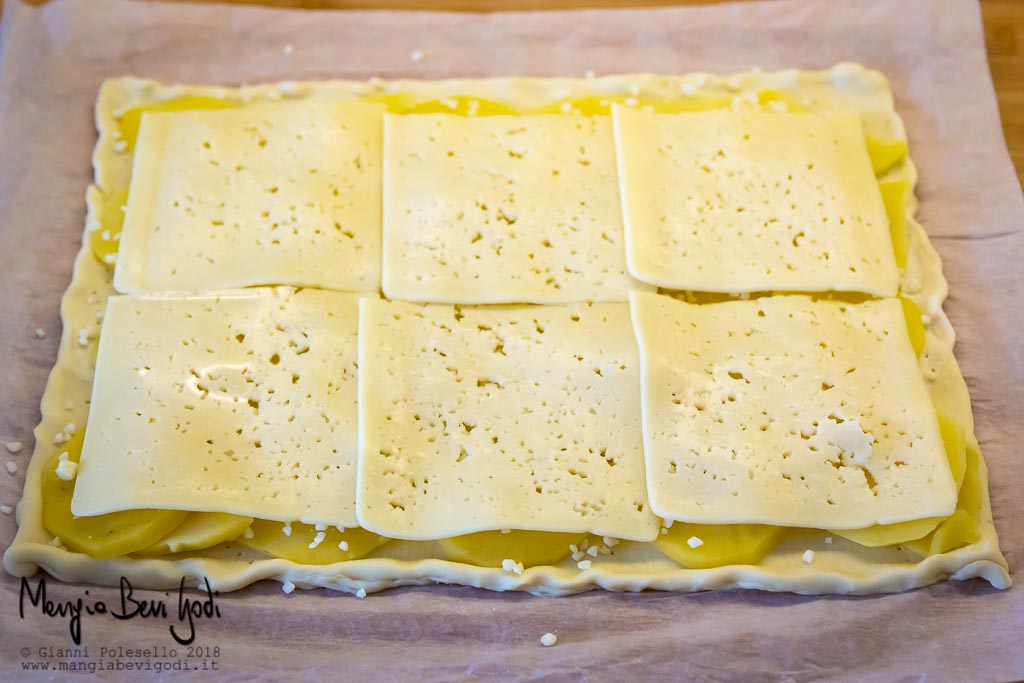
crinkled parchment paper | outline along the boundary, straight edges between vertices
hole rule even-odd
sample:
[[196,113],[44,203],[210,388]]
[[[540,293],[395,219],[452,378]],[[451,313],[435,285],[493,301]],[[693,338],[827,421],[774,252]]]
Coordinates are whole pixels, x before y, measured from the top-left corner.
[[[19,500],[39,401],[59,340],[59,304],[82,233],[94,132],[91,107],[104,77],[131,74],[172,82],[228,83],[327,78],[559,75],[617,72],[821,68],[849,59],[880,70],[890,77],[920,175],[918,216],[943,258],[952,294],[945,307],[959,335],[957,353],[973,399],[976,429],[991,475],[992,504],[1003,550],[1013,570],[1024,565],[1024,305],[1024,203],[1003,140],[985,56],[978,8],[963,0],[797,0],[670,9],[472,15],[431,13],[290,11],[208,5],[167,5],[111,0],[57,0],[39,10],[12,0],[4,8],[0,53],[0,329],[5,356],[0,367],[0,442],[25,441],[21,454],[0,453],[21,466],[13,477],[0,468],[0,503],[13,506]],[[1024,587],[1016,574],[1016,587],[1000,592],[979,581],[942,584],[904,594],[866,598],[807,597],[739,591],[682,595],[590,593],[557,600],[445,587],[398,589],[361,600],[321,590],[284,595],[277,583],[259,585],[219,599],[222,618],[197,624],[197,645],[220,648],[219,673],[236,680],[526,677],[616,679],[661,676],[695,679],[859,679],[1007,680],[1024,676]],[[72,645],[65,619],[45,618],[32,608],[18,619],[19,581],[0,577],[0,679],[22,675],[20,663],[35,658],[39,647]],[[172,646],[167,621],[84,617],[83,640],[95,662],[101,646]],[[86,588],[50,582],[49,597],[76,600]],[[1,515],[0,534],[5,548],[15,534],[14,515]],[[117,604],[116,591],[91,588],[90,597]],[[555,648],[542,648],[537,639],[548,630],[560,637]],[[62,681],[69,673],[37,674]]]

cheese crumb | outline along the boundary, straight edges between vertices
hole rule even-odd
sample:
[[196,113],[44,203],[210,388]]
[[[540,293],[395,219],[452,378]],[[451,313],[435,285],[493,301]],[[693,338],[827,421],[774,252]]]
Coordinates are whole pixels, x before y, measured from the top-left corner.
[[65,481],[73,481],[77,473],[78,464],[72,461],[65,459],[61,459],[56,468],[56,473],[59,478]]
[[595,71],[589,69],[585,71],[585,77],[589,79],[591,79],[595,78]]
[[502,534],[507,534],[511,533],[511,529],[501,529],[500,532]]
[[62,432],[57,432],[53,438],[53,443],[58,445],[65,443],[70,440],[69,436]]
[[328,525],[324,524],[315,524],[314,527],[315,531],[326,531]]
[[592,557],[596,557],[598,554],[598,547],[596,546],[592,546],[587,550],[587,554],[591,556]]
[[664,520],[663,524],[664,528],[669,529],[673,526],[675,520],[671,519],[667,519],[669,520]]
[[64,548],[64,545],[59,537],[54,537],[49,543],[49,545],[60,548]]
[[584,560],[577,562],[577,567],[581,570],[586,570],[591,568],[592,562],[589,560]]
[[930,316],[926,314],[922,314],[921,317],[921,321],[924,326],[929,326],[931,323],[931,318]]
[[559,105],[559,110],[564,114],[569,114],[572,110],[572,105],[568,102],[564,102]]
[[346,540],[345,542],[344,540],[340,542],[338,546],[340,550],[344,551],[348,551],[349,549],[349,545]]
[[292,533],[292,528],[290,523],[287,523],[289,524],[285,524],[282,528],[282,532],[287,536],[290,537]]
[[631,95],[638,97],[640,93],[640,89],[638,85],[634,84],[631,84],[628,89]]
[[608,536],[604,536],[602,539],[603,543],[609,548],[612,548],[619,545],[620,541],[617,539]]
[[77,428],[75,423],[69,423],[64,427],[64,432],[69,435],[74,434]]
[[702,546],[704,543],[702,539],[696,536],[691,536],[687,541],[687,545],[691,548],[695,549]]
[[286,55],[291,55],[294,51],[294,46],[291,44],[286,44],[282,49],[283,54]]
[[540,643],[545,647],[551,647],[557,643],[557,637],[553,633],[547,632],[540,639]]
[[694,82],[689,81],[681,84],[680,87],[681,92],[685,95],[690,96],[694,95],[697,91],[699,86]]
[[6,505],[0,505],[0,513],[7,515],[11,514],[13,510],[12,506]]
[[251,539],[255,536],[254,532],[251,527],[248,527],[243,533],[243,538],[247,539]]
[[423,51],[419,50],[416,50],[411,53],[410,58],[411,62],[418,63],[423,59],[424,55]]
[[19,441],[12,441],[6,443],[6,447],[9,452],[13,454],[21,451],[24,445]]
[[364,599],[367,595],[367,593],[365,589],[361,588],[355,593],[355,596],[359,599]]
[[83,347],[88,346],[93,333],[91,326],[87,326],[87,327],[80,329],[78,333],[78,344]]
[[502,568],[504,571],[513,573],[520,575],[523,573],[524,567],[521,562],[517,562],[511,559],[504,559],[502,562]]
[[8,461],[6,465],[8,472],[13,476],[18,470],[18,464],[12,461]]
[[321,532],[317,532],[312,542],[308,546],[309,549],[314,549],[318,547],[322,543],[326,537],[326,533],[323,531],[319,531]]
[[289,594],[293,592],[296,587],[294,583],[287,580],[282,583],[282,589],[284,593]]
[[124,140],[120,140],[114,143],[113,148],[115,152],[122,153],[127,150],[127,142]]
[[624,102],[626,106],[634,107],[638,104],[638,100],[634,97],[628,97],[630,98],[626,98]]
[[815,552],[813,550],[807,549],[803,554],[802,558],[804,562],[809,564],[813,562],[815,556]]
[[825,543],[831,545],[833,542],[833,538],[830,536],[825,538]]
[[36,328],[35,333],[36,338],[40,339],[44,338],[46,334],[44,329],[40,328]]

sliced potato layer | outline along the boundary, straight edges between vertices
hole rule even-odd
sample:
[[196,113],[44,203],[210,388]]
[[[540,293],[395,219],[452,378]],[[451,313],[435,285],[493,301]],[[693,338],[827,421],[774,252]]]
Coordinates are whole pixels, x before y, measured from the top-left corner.
[[88,517],[77,517],[71,514],[71,500],[74,489],[74,480],[63,480],[56,471],[63,454],[67,454],[66,460],[78,464],[85,430],[81,430],[45,463],[43,477],[43,521],[45,528],[67,546],[98,559],[105,559],[127,554],[148,547],[167,535],[186,519],[187,512],[172,510],[133,510]]
[[341,531],[334,527],[318,529],[312,525],[296,523],[287,524],[264,520],[257,520],[250,526],[253,534],[251,538],[243,536],[238,539],[242,545],[300,564],[323,565],[362,558],[376,548],[387,543],[390,539],[357,527]]
[[505,559],[521,563],[525,567],[555,564],[570,553],[569,545],[579,545],[587,535],[576,533],[562,533],[517,530],[506,533],[499,531],[487,531],[463,535],[442,540],[441,544],[450,560],[484,567],[501,567]]
[[241,535],[253,521],[252,517],[213,512],[191,512],[182,523],[169,534],[152,545],[137,552],[136,555],[149,556],[157,556],[210,548],[220,543],[230,541]]
[[785,528],[775,526],[743,524],[729,525],[707,525],[676,522],[668,530],[653,541],[653,546],[688,569],[701,569],[729,565],[757,564],[780,542],[785,533]]

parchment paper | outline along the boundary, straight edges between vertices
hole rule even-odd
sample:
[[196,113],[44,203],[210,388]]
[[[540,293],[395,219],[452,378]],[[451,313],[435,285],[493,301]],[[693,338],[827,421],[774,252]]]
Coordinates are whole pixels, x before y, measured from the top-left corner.
[[[571,75],[611,72],[823,68],[843,60],[860,61],[889,75],[910,136],[911,153],[920,171],[920,218],[944,260],[952,294],[946,308],[959,334],[957,352],[973,398],[979,438],[991,472],[993,507],[1004,553],[1014,571],[1024,565],[1024,414],[1024,312],[1019,300],[1024,293],[1024,202],[1004,144],[985,56],[978,7],[962,0],[800,0],[673,9],[472,15],[432,13],[296,11],[120,1],[58,0],[38,10],[13,1],[6,5],[0,47],[0,336],[6,355],[0,365],[0,442],[25,441],[21,455],[0,455],[21,465],[14,477],[0,470],[0,503],[13,505],[19,500],[38,404],[59,338],[59,305],[81,237],[94,133],[91,106],[103,77],[130,74],[174,82],[228,83],[324,78]],[[222,618],[199,624],[196,645],[220,648],[219,674],[231,680],[526,678],[619,680],[646,677],[705,679],[1007,680],[1024,676],[1024,588],[1017,570],[1016,587],[1001,593],[980,582],[943,584],[905,594],[873,598],[802,597],[748,592],[619,595],[597,592],[557,600],[445,587],[393,590],[361,600],[324,591],[284,595],[276,582],[219,598]],[[5,575],[0,579],[0,678],[24,677],[21,667],[42,646],[70,646],[66,620],[43,618],[34,608],[18,619],[19,582]],[[96,660],[100,646],[172,646],[167,621],[85,617],[82,638]],[[78,599],[86,588],[50,583],[50,598]],[[5,548],[16,533],[13,515],[2,515],[0,535]],[[558,634],[558,645],[543,649],[537,641],[546,630]],[[91,595],[116,604],[115,591],[91,588]],[[38,674],[59,681],[75,674]]]

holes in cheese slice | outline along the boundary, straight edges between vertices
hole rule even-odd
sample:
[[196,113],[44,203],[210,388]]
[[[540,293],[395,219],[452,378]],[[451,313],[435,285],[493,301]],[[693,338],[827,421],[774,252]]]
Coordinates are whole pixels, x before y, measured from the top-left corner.
[[[880,525],[854,530],[834,530],[830,532],[864,546],[875,547],[902,544],[921,539],[952,518],[930,517],[891,525]],[[964,428],[942,413],[938,413],[938,423],[952,474],[958,490],[962,492],[967,464],[966,437]],[[954,528],[961,529],[963,525],[959,522]],[[956,535],[959,531],[953,531],[950,535]]]
[[567,303],[583,301],[624,301],[629,290],[639,285],[628,276],[623,250],[623,232],[610,121],[605,117],[572,117],[561,115],[460,117],[437,114],[384,116],[385,157],[382,288],[388,298],[416,301],[470,304],[519,303]]
[[583,534],[514,530],[507,533],[496,531],[488,531],[473,533],[441,540],[441,545],[450,560],[485,567],[501,567],[504,561],[509,559],[519,563],[526,567],[555,564],[570,553],[570,545],[579,545],[587,535]]
[[701,569],[729,565],[757,564],[781,541],[786,531],[783,527],[744,524],[732,525],[709,525],[675,522],[666,532],[661,534],[651,543],[659,550],[685,567],[691,569]]
[[317,526],[298,523],[285,524],[275,521],[257,520],[251,525],[252,537],[239,536],[238,541],[241,545],[300,564],[323,565],[359,559],[365,556],[375,549],[387,543],[390,539],[357,527],[340,530],[335,527]]
[[907,339],[901,304],[890,299],[855,304],[797,296],[778,296],[708,305],[688,304],[669,297],[636,292],[631,295],[631,308],[641,353],[645,450],[650,501],[655,513],[664,518],[707,524],[754,523],[799,527],[857,528],[951,514],[955,508],[956,490],[929,395]]
[[188,514],[184,521],[166,536],[150,546],[134,553],[140,556],[157,556],[204,549],[212,547],[221,543],[233,540],[242,534],[253,523],[253,518],[225,513],[211,512],[193,512]]
[[42,515],[44,527],[65,545],[98,559],[112,558],[147,548],[167,535],[185,520],[187,512],[172,510],[133,510],[88,517],[71,514],[71,501],[76,481],[61,478],[56,470],[64,453],[68,461],[78,464],[84,437],[83,427],[44,464],[42,491],[43,509]]
[[865,148],[862,124],[856,116],[765,112],[754,110],[661,114],[616,105],[612,115],[625,229],[628,270],[638,280],[666,289],[737,293],[761,291],[853,291],[884,297],[896,295],[899,279],[885,209]]

